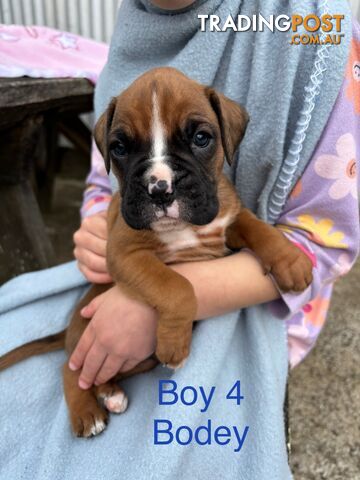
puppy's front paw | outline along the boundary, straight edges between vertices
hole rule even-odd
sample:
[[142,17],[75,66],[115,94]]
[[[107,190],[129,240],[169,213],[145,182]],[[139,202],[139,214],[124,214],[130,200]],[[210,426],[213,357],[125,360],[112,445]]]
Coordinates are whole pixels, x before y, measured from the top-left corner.
[[269,269],[280,289],[285,292],[291,291],[298,292],[304,291],[311,283],[313,278],[312,270],[313,266],[311,261],[305,253],[289,241],[287,241],[283,248],[269,263]]
[[104,431],[107,425],[108,419],[108,415],[104,409],[97,405],[93,405],[87,409],[81,410],[76,410],[71,412],[71,423],[74,434],[78,437],[83,437],[88,438],[99,434]]
[[159,327],[158,329],[157,340],[156,356],[160,362],[170,368],[176,369],[182,367],[189,355],[190,350],[192,327],[192,323],[190,326],[184,329],[179,329]]

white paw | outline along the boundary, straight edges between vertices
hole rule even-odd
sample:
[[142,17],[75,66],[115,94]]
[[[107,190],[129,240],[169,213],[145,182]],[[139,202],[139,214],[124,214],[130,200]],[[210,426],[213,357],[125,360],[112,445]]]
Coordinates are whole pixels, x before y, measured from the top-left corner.
[[106,407],[110,412],[115,413],[123,413],[127,409],[128,403],[128,399],[125,393],[123,392],[119,392],[111,396],[108,396],[104,398],[104,403]]
[[93,425],[90,430],[88,435],[84,435],[87,437],[94,436],[99,434],[106,428],[106,424],[103,420],[94,418],[96,419]]
[[186,362],[188,357],[184,358],[179,364],[171,364],[173,363],[164,364],[166,367],[171,369],[176,370],[183,367],[184,366]]

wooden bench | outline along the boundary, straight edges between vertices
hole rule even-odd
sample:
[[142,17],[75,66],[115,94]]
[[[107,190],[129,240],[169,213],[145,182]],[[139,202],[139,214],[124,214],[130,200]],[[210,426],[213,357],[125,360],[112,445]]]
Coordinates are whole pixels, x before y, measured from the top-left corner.
[[24,77],[20,78],[0,78],[0,266],[0,284],[13,277],[22,273],[52,266],[55,262],[53,248],[47,235],[40,210],[48,208],[51,204],[51,197],[56,165],[56,155],[58,143],[58,133],[63,133],[80,149],[90,152],[91,133],[79,119],[78,114],[93,111],[93,85],[85,79],[36,79]]

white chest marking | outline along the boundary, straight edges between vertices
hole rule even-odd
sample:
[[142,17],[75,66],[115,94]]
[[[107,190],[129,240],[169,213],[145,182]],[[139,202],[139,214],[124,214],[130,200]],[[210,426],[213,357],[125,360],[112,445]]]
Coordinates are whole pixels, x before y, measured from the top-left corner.
[[191,227],[186,227],[181,230],[173,230],[161,232],[158,233],[161,242],[165,244],[169,250],[173,252],[187,248],[195,247],[200,245],[200,241],[196,234]]
[[197,247],[208,244],[209,241],[213,241],[217,238],[223,240],[225,236],[225,231],[231,220],[232,216],[228,214],[223,217],[217,218],[209,224],[199,228],[195,232],[191,226],[186,226],[183,228],[176,228],[169,230],[165,230],[157,229],[157,233],[161,242],[166,245],[167,249],[171,252],[175,252],[183,249]]
[[210,223],[198,229],[198,234],[201,235],[209,235],[213,232],[215,232],[219,229],[222,229],[225,234],[225,230],[229,224],[231,219],[231,216],[232,215],[228,214],[223,217],[217,218]]

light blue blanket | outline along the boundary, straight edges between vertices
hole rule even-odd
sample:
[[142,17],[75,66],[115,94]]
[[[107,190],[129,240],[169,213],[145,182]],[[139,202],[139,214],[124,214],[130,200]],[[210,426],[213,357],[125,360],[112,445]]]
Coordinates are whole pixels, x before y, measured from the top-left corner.
[[[123,384],[129,396],[130,404],[127,412],[118,416],[112,414],[108,428],[104,433],[90,440],[74,438],[71,432],[63,394],[60,369],[66,357],[62,351],[32,358],[1,373],[0,378],[0,432],[0,480],[68,480],[177,479],[186,480],[195,479],[286,480],[291,478],[286,452],[283,418],[283,403],[287,369],[286,331],[282,322],[271,317],[265,308],[248,308],[246,316],[236,313],[223,317],[200,322],[194,332],[191,356],[183,369],[173,372],[161,366],[151,372],[128,380]],[[1,331],[0,354],[27,341],[63,329],[74,305],[86,288],[86,283],[73,262],[47,270],[23,275],[10,281],[0,289],[0,319]],[[159,405],[159,380],[176,380],[178,393],[183,387],[192,386],[197,389],[197,401],[192,405],[174,404]],[[174,441],[168,444],[154,444],[154,424],[157,419],[158,442],[168,442],[171,434],[159,432],[168,429],[171,420],[173,434],[181,426],[178,439],[180,443],[188,443],[190,430],[211,423],[211,445],[207,444],[209,432],[204,428],[198,432],[197,439],[202,445],[192,442],[184,446]],[[182,397],[186,403],[192,403],[195,391],[188,388]],[[171,402],[175,397],[169,393],[163,395],[163,402]],[[205,402],[213,386],[216,387],[210,402]],[[240,392],[235,388],[229,392],[240,379]],[[214,433],[219,426],[228,427],[217,431],[217,444]],[[165,384],[164,389],[173,389],[173,384]],[[203,387],[203,397],[198,387]]]

